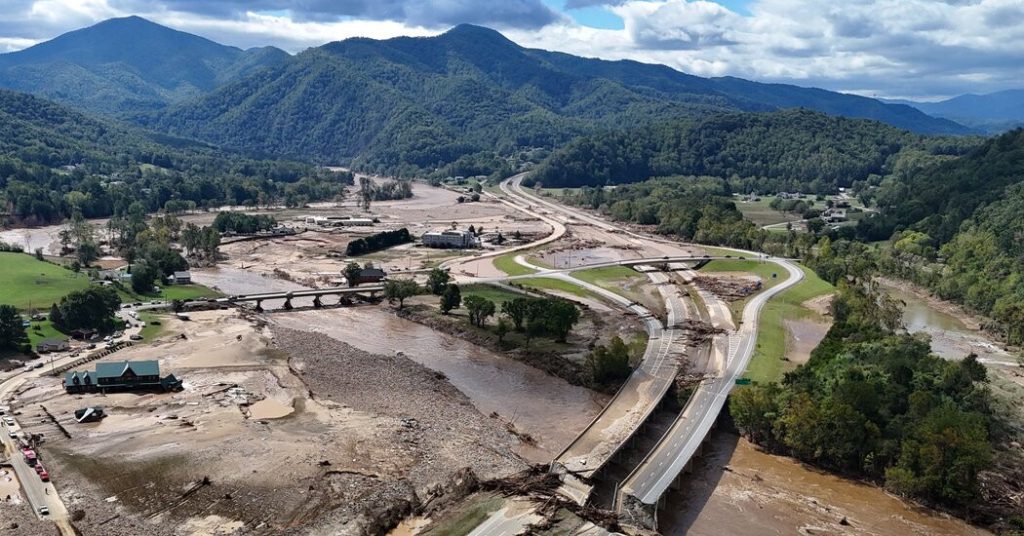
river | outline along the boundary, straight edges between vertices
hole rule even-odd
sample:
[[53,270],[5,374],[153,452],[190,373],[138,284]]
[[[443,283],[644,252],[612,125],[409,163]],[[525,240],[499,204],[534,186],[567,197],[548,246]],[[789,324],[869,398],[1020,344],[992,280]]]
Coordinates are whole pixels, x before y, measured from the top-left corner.
[[[462,340],[395,316],[378,306],[310,310],[265,314],[268,321],[293,329],[320,332],[369,352],[391,355],[399,351],[414,361],[446,375],[453,385],[467,395],[480,412],[487,416],[496,411],[505,421],[512,421],[518,430],[530,434],[537,442],[536,446],[523,448],[519,453],[534,463],[548,462],[584,428],[601,409],[606,398],[584,388],[570,385],[562,379]],[[261,276],[243,270],[221,267],[193,272],[193,280],[231,294],[293,290],[303,288],[296,283]],[[310,305],[295,299],[294,306]]]
[[960,359],[972,352],[978,355],[981,362],[993,365],[1016,366],[1015,358],[981,330],[968,325],[958,317],[943,310],[908,290],[891,285],[883,285],[883,289],[891,296],[900,300],[905,304],[903,319],[907,331],[911,333],[925,333],[931,337],[931,348],[935,354],[948,359]]

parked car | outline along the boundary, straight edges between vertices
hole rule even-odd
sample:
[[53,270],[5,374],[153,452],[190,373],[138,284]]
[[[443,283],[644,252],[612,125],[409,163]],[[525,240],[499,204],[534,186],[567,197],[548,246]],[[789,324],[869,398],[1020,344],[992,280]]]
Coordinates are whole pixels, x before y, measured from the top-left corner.
[[130,336],[129,339],[133,341],[139,341],[143,340],[143,337],[141,335],[137,334],[134,334]]
[[50,514],[48,507],[46,506],[40,506],[38,509],[38,513],[42,516],[46,516]]

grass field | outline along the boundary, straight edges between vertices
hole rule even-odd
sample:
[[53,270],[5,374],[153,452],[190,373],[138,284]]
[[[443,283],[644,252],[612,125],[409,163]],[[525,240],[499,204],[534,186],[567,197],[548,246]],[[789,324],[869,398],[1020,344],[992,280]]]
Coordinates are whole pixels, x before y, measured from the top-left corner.
[[510,252],[510,253],[493,258],[493,263],[496,268],[510,276],[516,276],[533,274],[537,271],[522,265],[514,261],[516,256],[523,253],[518,252]]
[[469,534],[493,513],[501,509],[505,504],[505,499],[501,497],[486,497],[466,503],[456,508],[455,512],[447,514],[446,517],[434,523],[423,532],[422,536],[464,536]]
[[[759,226],[762,226],[800,220],[801,216],[795,214],[782,212],[770,208],[769,204],[774,198],[770,196],[765,196],[759,201],[748,202],[736,201],[736,207],[743,215],[748,220]],[[823,202],[817,202],[816,206],[824,207]]]
[[71,292],[87,288],[90,284],[87,275],[74,272],[52,264],[38,260],[32,256],[20,253],[2,252],[0,256],[0,303],[13,305],[18,308],[24,310],[31,308],[47,311],[52,303],[58,302],[60,298]]
[[44,321],[33,321],[31,327],[26,329],[26,333],[29,337],[29,341],[33,349],[35,348],[38,343],[46,339],[53,338],[62,339],[68,337],[56,329],[48,319]]
[[606,287],[610,285],[620,284],[625,281],[639,277],[643,277],[640,273],[630,268],[623,266],[612,266],[608,267],[596,268],[572,272],[572,276],[579,279],[599,286]]
[[145,323],[139,334],[145,341],[149,341],[158,336],[164,330],[163,321],[164,316],[147,312],[139,312],[139,320]]
[[585,288],[564,280],[544,277],[516,280],[515,283],[524,287],[542,290],[553,290],[563,292],[583,298],[594,299],[601,299],[601,298]]
[[522,294],[507,290],[496,286],[484,284],[472,284],[470,285],[464,285],[460,287],[461,295],[463,299],[468,296],[473,295],[479,296],[490,300],[496,303],[499,309],[502,303],[523,296]]
[[759,324],[757,344],[745,376],[757,382],[768,382],[779,381],[784,373],[796,367],[793,363],[784,359],[786,352],[786,331],[784,321],[795,320],[816,316],[815,312],[801,305],[808,300],[833,292],[835,287],[820,278],[812,271],[802,266],[804,278],[801,282],[772,299],[764,306]]
[[223,294],[204,286],[196,284],[160,286],[160,292],[141,294],[133,292],[129,284],[117,289],[122,301],[126,303],[156,300],[190,300],[200,298],[209,298],[222,297]]

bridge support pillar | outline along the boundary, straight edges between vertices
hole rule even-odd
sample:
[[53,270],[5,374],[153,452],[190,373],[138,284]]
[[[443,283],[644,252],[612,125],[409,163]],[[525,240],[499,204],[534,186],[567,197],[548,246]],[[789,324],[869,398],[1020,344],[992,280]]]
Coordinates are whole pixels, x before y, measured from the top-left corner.
[[292,303],[291,302],[291,298],[286,298],[285,303],[284,301],[283,307],[285,310],[289,310],[293,309]]
[[262,307],[262,300],[256,300],[255,310],[258,312],[263,312],[264,310]]
[[322,296],[318,295],[314,297],[313,304],[315,308],[319,308],[323,307],[323,304],[321,300],[321,297]]

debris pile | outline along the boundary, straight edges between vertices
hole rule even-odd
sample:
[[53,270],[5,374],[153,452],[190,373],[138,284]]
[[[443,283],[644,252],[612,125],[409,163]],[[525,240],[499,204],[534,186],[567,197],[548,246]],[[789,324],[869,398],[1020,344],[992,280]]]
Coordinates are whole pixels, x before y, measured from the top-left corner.
[[675,327],[687,332],[687,344],[692,347],[699,346],[709,341],[716,335],[727,333],[724,329],[718,328],[707,322],[699,320],[688,318],[679,323]]
[[736,301],[747,297],[761,290],[762,286],[762,282],[758,279],[753,279],[746,277],[713,277],[701,275],[694,278],[694,282],[701,287],[709,291],[720,298],[727,301]]

